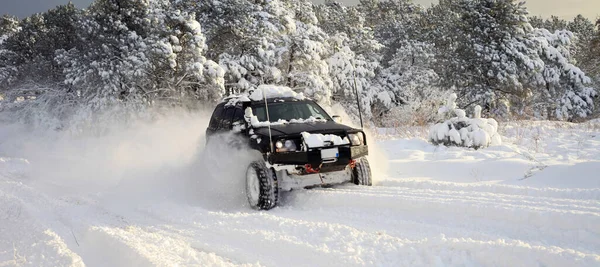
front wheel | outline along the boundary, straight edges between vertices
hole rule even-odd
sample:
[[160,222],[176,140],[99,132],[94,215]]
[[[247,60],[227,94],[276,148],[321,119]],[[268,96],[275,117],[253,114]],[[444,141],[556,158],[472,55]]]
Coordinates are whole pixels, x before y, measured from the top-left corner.
[[264,210],[268,210],[273,208],[277,205],[278,199],[278,189],[277,178],[274,172],[268,169],[264,161],[253,161],[248,167],[246,173],[246,193],[250,206],[255,209]]
[[361,185],[372,186],[372,176],[370,166],[368,161],[366,157],[362,157],[364,158],[357,159],[355,165],[354,169],[352,171],[351,176],[351,182],[357,185]]

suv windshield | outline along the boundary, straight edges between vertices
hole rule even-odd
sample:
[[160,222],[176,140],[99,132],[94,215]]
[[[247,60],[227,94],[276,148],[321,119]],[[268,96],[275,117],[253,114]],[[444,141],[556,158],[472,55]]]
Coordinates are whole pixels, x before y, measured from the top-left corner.
[[[284,120],[289,121],[293,119],[308,119],[312,117],[319,119],[331,120],[328,114],[319,106],[315,103],[310,101],[304,101],[300,102],[282,102],[268,103],[270,122],[276,122],[280,120]],[[267,121],[265,105],[253,107],[253,112],[257,117],[259,121]]]

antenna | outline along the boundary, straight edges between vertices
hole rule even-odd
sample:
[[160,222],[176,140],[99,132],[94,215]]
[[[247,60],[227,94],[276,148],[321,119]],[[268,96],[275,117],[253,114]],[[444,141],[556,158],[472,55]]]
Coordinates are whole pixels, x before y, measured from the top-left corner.
[[362,113],[361,106],[358,93],[356,79],[356,69],[354,61],[352,62],[353,68],[353,76],[354,90],[356,95],[356,99],[358,107],[360,122],[361,129],[365,128],[363,126]]
[[267,119],[268,125],[269,136],[270,150],[272,154],[273,152],[273,146],[271,129],[271,125],[269,111],[267,99],[264,90],[264,86],[261,90],[263,97],[265,105]]

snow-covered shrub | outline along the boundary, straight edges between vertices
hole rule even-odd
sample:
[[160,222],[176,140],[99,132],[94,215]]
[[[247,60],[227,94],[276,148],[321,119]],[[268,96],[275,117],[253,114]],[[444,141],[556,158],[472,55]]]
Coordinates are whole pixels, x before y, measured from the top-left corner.
[[437,97],[429,100],[423,100],[419,102],[409,102],[403,105],[390,108],[385,114],[380,117],[380,125],[389,128],[394,128],[416,126],[424,126],[434,122],[438,119],[436,113],[435,113],[439,106],[443,101],[438,101]]
[[429,133],[429,139],[433,144],[438,145],[442,144],[446,146],[460,146],[478,149],[487,147],[491,145],[497,145],[501,144],[501,139],[499,134],[497,133],[498,125],[497,121],[491,118],[487,119],[481,117],[481,107],[477,105],[474,109],[474,113],[473,118],[468,118],[465,111],[456,107],[456,94],[452,94],[447,101],[446,105],[439,109],[438,114],[444,121],[431,126]]

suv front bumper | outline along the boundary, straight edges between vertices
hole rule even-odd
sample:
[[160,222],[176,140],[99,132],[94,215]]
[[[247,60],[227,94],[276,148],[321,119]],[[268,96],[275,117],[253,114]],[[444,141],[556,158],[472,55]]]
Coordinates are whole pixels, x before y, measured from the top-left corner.
[[[334,147],[326,147],[322,148],[316,148],[309,151],[287,152],[279,152],[270,154],[268,160],[269,164],[294,165],[301,165],[310,164],[313,166],[318,166],[323,163],[321,152],[322,149],[329,149]],[[339,152],[338,160],[333,163],[328,163],[335,165],[348,165],[353,160],[368,155],[368,145],[362,145],[360,146],[338,146]]]

